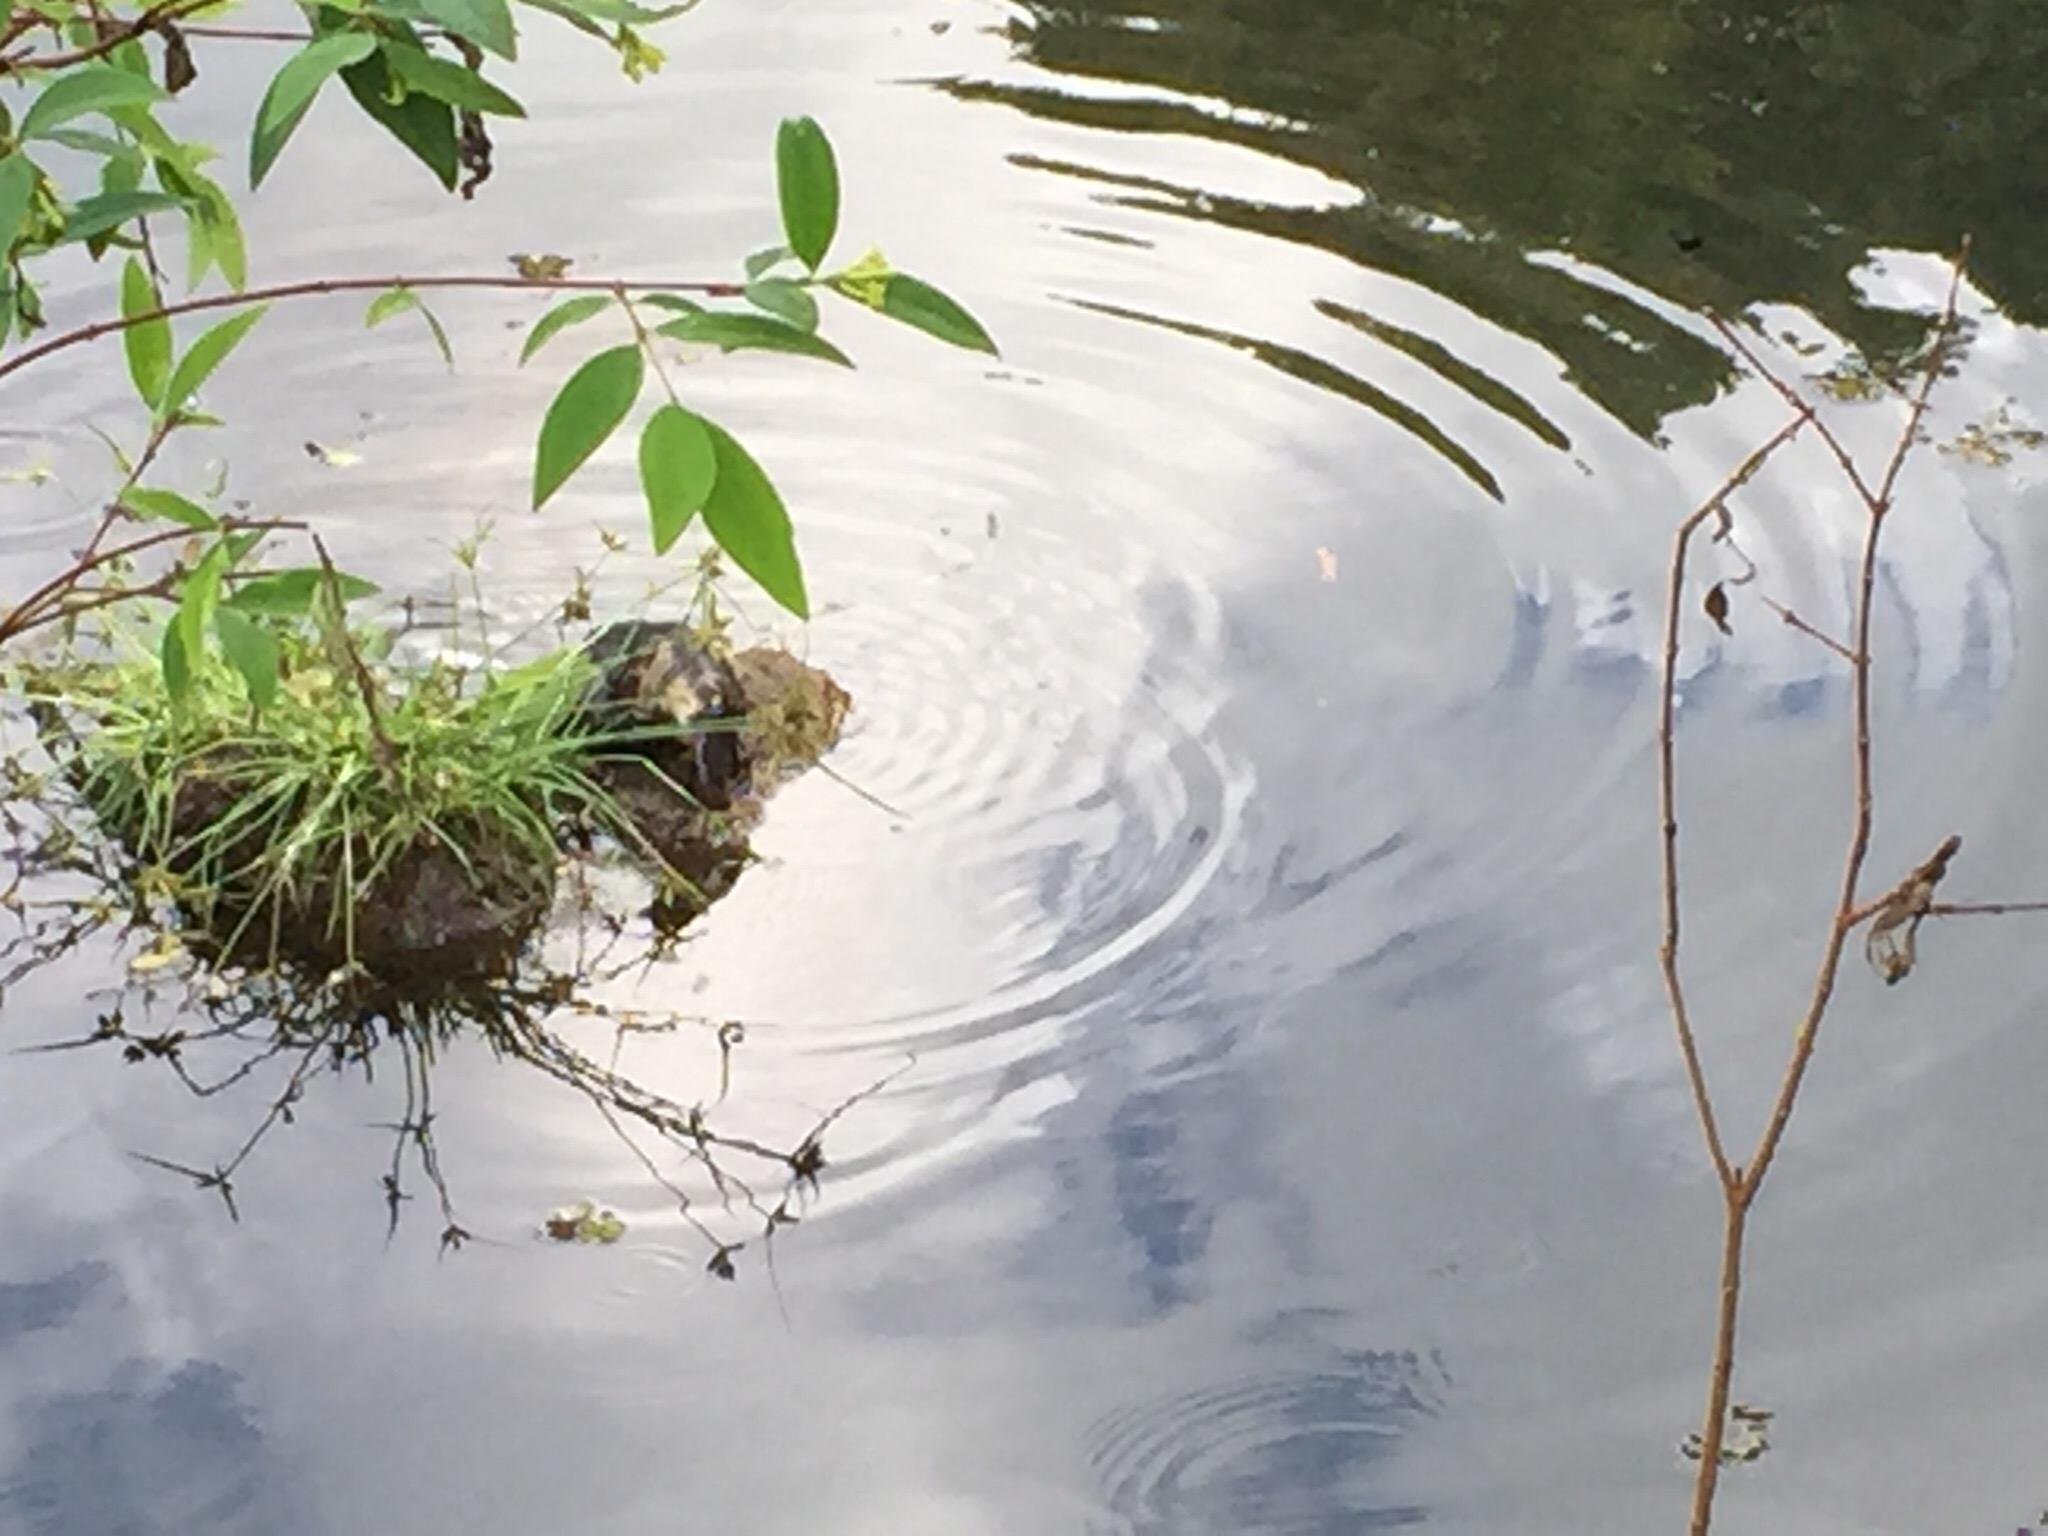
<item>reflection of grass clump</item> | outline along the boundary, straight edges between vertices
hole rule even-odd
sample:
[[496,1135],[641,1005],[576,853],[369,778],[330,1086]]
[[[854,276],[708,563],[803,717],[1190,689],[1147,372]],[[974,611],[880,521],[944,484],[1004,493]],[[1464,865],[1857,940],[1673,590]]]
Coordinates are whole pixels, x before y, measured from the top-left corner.
[[429,961],[436,973],[502,970],[551,901],[559,824],[570,816],[608,822],[611,799],[587,774],[592,753],[608,743],[576,722],[597,668],[578,651],[564,650],[517,669],[475,676],[438,659],[412,671],[362,670],[304,624],[280,632],[283,682],[266,708],[255,711],[240,678],[223,666],[198,668],[182,698],[172,700],[155,655],[117,642],[111,660],[66,657],[32,670],[27,683],[49,737],[101,822],[227,953],[272,960],[282,953],[328,967],[355,963],[389,974]]

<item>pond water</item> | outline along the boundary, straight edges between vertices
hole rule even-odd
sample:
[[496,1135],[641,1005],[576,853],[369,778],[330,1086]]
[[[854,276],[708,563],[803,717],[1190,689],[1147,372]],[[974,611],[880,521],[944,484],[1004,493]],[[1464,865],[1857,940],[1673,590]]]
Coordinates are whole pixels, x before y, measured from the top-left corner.
[[[971,305],[1005,349],[994,366],[850,312],[831,323],[861,372],[742,357],[689,370],[690,396],[751,443],[790,500],[820,612],[804,642],[857,702],[835,769],[888,809],[814,774],[776,801],[756,867],[678,955],[619,986],[623,1003],[744,1020],[727,1119],[788,1131],[888,1076],[834,1125],[800,1225],[737,1253],[733,1284],[587,1104],[480,1049],[451,1048],[436,1071],[440,1155],[472,1245],[443,1258],[426,1199],[385,1239],[391,1077],[324,1079],[236,1182],[242,1221],[132,1151],[210,1164],[261,1118],[264,1088],[204,1099],[101,1051],[9,1056],[0,1079],[0,1532],[1345,1532],[1404,1526],[1515,1534],[1678,1529],[1705,1366],[1719,1215],[1656,975],[1655,647],[1671,526],[1784,417],[1773,394],[1735,373],[1696,305],[1753,313],[1775,364],[1808,376],[1905,355],[1924,337],[1959,233],[1975,234],[1970,343],[1903,482],[1879,605],[1879,884],[1960,831],[1957,896],[2048,896],[2039,538],[2048,455],[2003,432],[2048,407],[2048,233],[2039,220],[2048,32],[2019,0],[1843,6],[1156,0],[1141,9],[956,0],[710,4],[664,33],[669,70],[630,87],[604,54],[534,26],[495,180],[458,204],[328,100],[252,208],[259,281],[345,270],[498,270],[508,252],[558,250],[591,275],[720,276],[775,235],[769,147],[781,115],[816,114],[841,152],[848,255],[870,240]],[[2003,1534],[2048,1501],[2048,1037],[2042,933],[2017,917],[1934,929],[1906,987],[1852,968],[1754,1231],[1737,1395],[1776,1410],[1772,1452],[1723,1480],[1727,1532]],[[639,538],[631,456],[613,453],[539,517],[522,511],[533,426],[568,360],[511,366],[532,299],[512,293],[445,305],[460,366],[339,300],[281,309],[220,381],[237,493],[266,512],[316,515],[342,560],[399,592],[435,589],[444,545],[495,518],[483,565],[494,602],[545,612],[609,527]],[[1844,670],[1823,650],[1739,601],[1730,638],[1689,613],[1684,725],[1690,969],[1711,1069],[1740,1145],[1759,1127],[1819,950],[1849,819]],[[105,348],[7,384],[5,453],[50,458],[56,481],[8,488],[0,551],[12,586],[88,528],[98,452],[85,424],[123,425],[119,361]],[[1739,504],[1767,588],[1819,625],[1842,628],[1861,517],[1817,444],[1794,445]],[[84,1033],[101,1007],[76,967],[17,987],[0,1022],[9,1049]],[[685,1101],[714,1091],[716,1045],[689,1033],[633,1041],[632,1069]],[[235,145],[275,56],[218,43],[217,139]],[[587,1196],[628,1221],[615,1247],[552,1246],[535,1233],[547,1209]],[[1887,399],[1827,406],[1851,447],[1880,459],[1902,414]],[[599,599],[630,606],[664,568],[636,552],[604,566]],[[83,272],[54,295],[59,318],[97,294]],[[343,470],[308,457],[309,439],[361,454]]]

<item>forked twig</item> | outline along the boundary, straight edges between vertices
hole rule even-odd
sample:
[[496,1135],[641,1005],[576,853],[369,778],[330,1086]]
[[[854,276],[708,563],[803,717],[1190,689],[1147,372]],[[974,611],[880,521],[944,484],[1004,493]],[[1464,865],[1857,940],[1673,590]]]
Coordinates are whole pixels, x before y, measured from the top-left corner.
[[[1871,958],[1889,982],[1911,969],[1913,936],[1924,917],[2048,909],[2048,903],[1941,904],[1932,898],[1961,842],[1952,837],[1883,897],[1859,905],[1858,893],[1869,850],[1874,816],[1870,696],[1871,642],[1879,542],[1900,475],[1915,442],[1957,325],[1957,308],[1970,245],[1965,238],[1953,266],[1947,297],[1903,429],[1875,485],[1865,477],[1839,438],[1792,386],[1773,373],[1736,329],[1718,316],[1708,317],[1738,356],[1783,398],[1794,415],[1678,526],[1669,571],[1661,702],[1658,732],[1664,922],[1660,958],[1684,1066],[1712,1165],[1723,1190],[1724,1222],[1715,1341],[1689,1528],[1692,1536],[1708,1536],[1727,1431],[1748,1215],[1785,1137],[1834,990],[1847,939],[1856,926],[1869,921]],[[1732,524],[1726,498],[1808,424],[1815,428],[1867,512],[1850,640],[1845,645],[1768,598],[1764,601],[1782,621],[1824,644],[1849,665],[1852,682],[1851,788],[1854,812],[1837,902],[1813,982],[1769,1116],[1746,1166],[1730,1161],[1703,1069],[1678,967],[1681,904],[1676,815],[1676,721],[1680,616],[1683,610],[1690,543],[1701,524],[1718,514],[1724,537]]]

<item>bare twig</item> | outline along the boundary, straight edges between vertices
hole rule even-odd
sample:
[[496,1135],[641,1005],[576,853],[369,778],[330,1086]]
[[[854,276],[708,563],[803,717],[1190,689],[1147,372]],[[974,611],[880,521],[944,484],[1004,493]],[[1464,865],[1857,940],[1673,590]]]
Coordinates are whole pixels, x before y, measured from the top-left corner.
[[327,627],[331,646],[342,654],[335,659],[346,662],[363,704],[372,738],[373,752],[381,772],[392,789],[398,787],[399,770],[396,750],[384,727],[382,712],[377,697],[377,685],[349,631],[345,599],[341,591],[339,576],[322,538],[316,533],[312,540],[322,566],[326,593],[331,607],[331,622]]
[[2048,901],[2024,901],[2001,903],[1935,903],[1926,907],[1926,915],[1936,917],[1987,915],[2000,915],[2048,912]]
[[1692,1536],[1709,1536],[1729,1413],[1748,1215],[1783,1141],[1833,993],[1849,933],[1874,915],[1907,933],[1901,964],[1884,972],[1893,981],[1910,968],[1910,927],[1935,910],[1931,896],[1961,841],[1952,837],[1883,899],[1860,907],[1857,895],[1869,849],[1874,817],[1870,697],[1871,643],[1879,540],[1900,473],[1915,441],[1957,320],[1957,306],[1969,248],[1967,238],[1956,257],[1944,309],[1906,423],[1876,488],[1865,479],[1840,441],[1797,392],[1768,369],[1739,335],[1718,316],[1710,317],[1725,339],[1796,413],[1762,454],[1811,422],[1865,505],[1867,517],[1850,645],[1843,646],[1773,603],[1782,620],[1828,644],[1849,663],[1852,679],[1852,790],[1854,813],[1839,895],[1812,987],[1769,1118],[1746,1168],[1730,1165],[1722,1152],[1675,969],[1678,923],[1673,715],[1677,683],[1677,637],[1687,542],[1702,520],[1722,505],[1726,488],[1682,522],[1672,560],[1659,742],[1665,854],[1665,940],[1662,953],[1682,1050],[1724,1199],[1724,1227],[1714,1351],[1689,1528]]
[[1852,485],[1867,505],[1874,497],[1848,450],[1811,404],[1766,365],[1739,332],[1720,315],[1710,311],[1706,316],[1720,334],[1754,372],[1772,387],[1798,416],[1811,422]]
[[1808,622],[1793,611],[1766,595],[1759,593],[1757,599],[1776,614],[1784,624],[1814,639],[1852,665],[1857,661],[1857,653],[1844,644]]
[[1713,1167],[1724,1187],[1733,1187],[1736,1177],[1727,1157],[1697,1047],[1678,964],[1681,932],[1675,756],[1679,626],[1689,546],[1693,535],[1710,516],[1725,515],[1726,498],[1756,474],[1771,455],[1797,435],[1807,420],[1795,417],[1754,450],[1677,529],[1669,572],[1664,643],[1664,668],[1659,721],[1659,781],[1662,836],[1663,939],[1658,953],[1695,1107]]
[[146,312],[94,322],[59,334],[0,361],[0,380],[54,353],[163,318],[297,298],[399,288],[612,292],[622,288],[636,292],[683,292],[715,297],[740,297],[744,291],[741,284],[708,281],[539,279],[477,275],[425,276],[396,275],[377,277],[333,278],[299,281],[175,302]]
[[151,7],[125,23],[101,29],[94,43],[72,50],[46,54],[20,53],[0,56],[0,78],[60,69],[101,58],[128,42],[186,14],[213,4],[216,0],[169,0]]
[[[118,512],[110,509],[87,549],[70,568],[37,588],[0,618],[0,644],[62,615],[44,613],[50,604],[76,588],[81,578],[102,567],[163,546],[191,539],[195,530],[183,527],[157,532],[109,549],[99,549],[109,527],[118,519]],[[222,519],[218,526],[222,533],[257,531],[302,530],[306,525],[294,519]],[[123,589],[106,594],[117,600],[128,595],[141,595],[149,589]]]

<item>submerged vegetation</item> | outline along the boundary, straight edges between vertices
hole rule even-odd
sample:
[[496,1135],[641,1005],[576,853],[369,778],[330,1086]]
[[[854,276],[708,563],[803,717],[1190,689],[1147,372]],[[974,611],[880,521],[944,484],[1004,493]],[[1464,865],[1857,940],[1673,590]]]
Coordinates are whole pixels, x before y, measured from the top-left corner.
[[[703,1102],[659,1094],[620,1073],[618,1055],[629,1033],[703,1025],[716,1037],[721,1102],[743,1028],[609,1002],[617,984],[732,885],[768,794],[831,749],[850,703],[830,677],[773,646],[732,653],[716,582],[729,564],[796,621],[811,610],[793,522],[765,467],[677,386],[684,363],[744,349],[851,367],[820,329],[820,298],[839,298],[976,352],[996,349],[966,309],[873,251],[836,268],[841,172],[823,128],[805,116],[784,120],[773,145],[778,242],[745,256],[732,276],[647,283],[572,274],[569,257],[516,256],[512,269],[370,277],[339,272],[255,286],[235,195],[211,174],[217,151],[174,130],[179,96],[206,89],[193,44],[223,38],[286,47],[248,133],[248,188],[289,170],[287,151],[319,95],[340,93],[449,191],[476,197],[495,167],[489,119],[526,115],[495,75],[517,60],[522,22],[562,23],[610,48],[633,82],[665,62],[644,29],[691,8],[611,0],[355,0],[297,5],[302,32],[238,28],[231,0],[112,9],[84,0],[0,0],[0,390],[21,405],[44,369],[97,361],[90,344],[118,335],[139,422],[94,426],[114,466],[91,534],[22,595],[0,594],[0,645],[11,739],[3,801],[16,872],[0,901],[17,921],[0,986],[87,967],[79,992],[112,1000],[85,1044],[115,1044],[130,1062],[166,1061],[193,1093],[216,1094],[288,1059],[286,1084],[239,1152],[208,1169],[154,1157],[233,1201],[234,1174],[304,1092],[313,1073],[399,1054],[407,1103],[386,1187],[395,1225],[407,1148],[441,1195],[446,1243],[462,1241],[431,1136],[430,1067],[457,1038],[472,1038],[583,1093],[696,1223],[693,1199],[628,1131],[651,1134],[703,1171],[722,1211],[744,1206],[771,1236],[825,1164],[821,1138],[838,1109],[787,1148],[711,1130]],[[477,596],[481,647],[420,654],[406,628],[417,593],[388,594],[335,564],[317,530],[299,517],[251,517],[225,496],[225,474],[200,487],[164,473],[172,441],[229,426],[211,408],[211,387],[274,305],[357,295],[371,328],[409,315],[452,365],[452,343],[428,296],[517,289],[540,299],[516,363],[540,366],[609,322],[614,336],[571,365],[538,426],[524,500],[539,512],[637,416],[638,480],[654,552],[696,558],[697,590],[680,616],[604,614],[580,574],[552,646],[494,638]],[[109,272],[103,317],[45,336],[44,274],[86,259]],[[574,1046],[555,1021],[612,1023],[611,1064]],[[780,1170],[787,1187],[771,1202],[728,1166],[736,1158]],[[701,1226],[727,1279],[742,1239]],[[194,1059],[241,1052],[211,1077]]]

